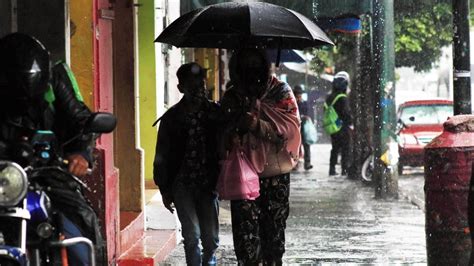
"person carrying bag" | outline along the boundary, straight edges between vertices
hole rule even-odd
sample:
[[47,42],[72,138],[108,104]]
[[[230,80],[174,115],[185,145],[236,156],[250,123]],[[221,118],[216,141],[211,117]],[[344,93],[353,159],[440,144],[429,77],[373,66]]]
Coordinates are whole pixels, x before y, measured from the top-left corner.
[[229,153],[226,159],[222,161],[220,174],[219,175],[217,185],[220,200],[255,200],[260,194],[259,177],[255,169],[245,153],[243,151],[241,147],[234,147]]

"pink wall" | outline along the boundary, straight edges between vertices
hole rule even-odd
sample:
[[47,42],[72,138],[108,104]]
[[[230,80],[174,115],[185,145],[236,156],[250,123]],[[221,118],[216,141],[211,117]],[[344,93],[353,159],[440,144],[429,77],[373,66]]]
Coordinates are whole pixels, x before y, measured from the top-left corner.
[[[113,10],[109,9],[110,5],[108,0],[95,0],[93,13],[94,31],[95,36],[94,41],[94,103],[96,111],[113,112],[113,55],[112,36]],[[114,167],[113,148],[113,134],[107,134],[101,136],[97,144],[99,154],[103,155],[103,164],[102,173],[99,173],[99,178],[104,178],[100,181],[105,186],[102,195],[104,207],[102,215],[105,226],[104,230],[107,241],[107,248],[109,264],[114,265],[118,255],[119,213],[118,176],[118,170]]]

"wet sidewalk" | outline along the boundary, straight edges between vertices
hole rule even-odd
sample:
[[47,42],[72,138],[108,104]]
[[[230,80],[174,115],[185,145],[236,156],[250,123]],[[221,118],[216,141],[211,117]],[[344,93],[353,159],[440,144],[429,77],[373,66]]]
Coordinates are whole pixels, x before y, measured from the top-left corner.
[[[319,144],[312,146],[313,162],[314,168],[309,171],[297,171],[292,174],[291,183],[290,206],[290,216],[287,222],[286,239],[286,252],[284,258],[285,265],[322,265],[345,264],[382,265],[393,264],[426,264],[426,258],[424,224],[424,214],[422,210],[410,202],[406,197],[402,196],[398,200],[384,201],[374,199],[374,189],[358,181],[350,180],[342,176],[328,176],[330,145]],[[230,221],[229,204],[225,200],[221,205],[220,222],[221,226],[220,231],[221,244],[217,254],[219,261],[219,265],[236,265],[233,249]],[[181,242],[165,261],[166,265],[185,265],[183,246]]]

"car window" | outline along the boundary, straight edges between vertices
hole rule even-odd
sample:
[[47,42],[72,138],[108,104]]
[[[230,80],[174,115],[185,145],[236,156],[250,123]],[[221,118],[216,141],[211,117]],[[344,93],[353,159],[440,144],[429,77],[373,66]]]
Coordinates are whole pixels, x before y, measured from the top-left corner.
[[[407,106],[403,108],[400,113],[400,117],[403,122],[408,125],[413,124],[440,124],[447,120],[447,118],[453,115],[453,105],[415,105],[413,106]],[[413,120],[409,118],[414,118]]]

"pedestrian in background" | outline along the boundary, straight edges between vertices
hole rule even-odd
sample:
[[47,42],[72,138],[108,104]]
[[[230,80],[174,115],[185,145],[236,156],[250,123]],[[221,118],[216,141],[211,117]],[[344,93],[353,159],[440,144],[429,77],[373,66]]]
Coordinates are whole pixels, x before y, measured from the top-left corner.
[[[218,109],[217,104],[207,99],[207,90],[205,85],[206,70],[196,63],[189,63],[181,66],[177,72],[179,91],[184,94],[182,99],[162,116],[159,128],[154,165],[154,181],[159,188],[163,199],[164,206],[173,213],[172,204],[174,203],[181,224],[187,265],[216,265],[215,252],[219,245],[218,230],[218,205],[217,194],[215,189],[218,171],[218,164],[216,152],[216,124],[213,118]],[[203,248],[202,253],[199,244],[200,239]]]
[[349,83],[349,76],[347,72],[341,71],[336,74],[332,83],[333,88],[331,93],[328,96],[326,100],[326,106],[332,106],[337,114],[340,125],[339,130],[331,135],[331,142],[332,146],[330,158],[330,162],[329,175],[337,175],[336,168],[335,169],[337,163],[339,154],[341,154],[341,175],[347,175],[348,168],[349,166],[351,146],[351,140],[353,125],[347,96]]
[[[296,98],[302,125],[307,122],[313,124],[312,118],[310,113],[312,109],[308,102],[303,99],[303,95],[304,91],[300,85],[296,85],[293,89],[294,94]],[[304,158],[304,169],[307,170],[314,168],[311,162],[311,145],[305,140],[309,137],[305,135],[307,132],[303,130],[303,126],[301,128],[302,142],[301,146],[303,150]]]
[[254,200],[231,200],[232,227],[234,247],[239,265],[281,265],[283,255],[285,251],[285,234],[286,222],[289,212],[290,173],[298,160],[300,143],[301,139],[299,117],[296,100],[290,87],[285,83],[270,75],[270,65],[264,51],[255,49],[244,49],[235,52],[232,56],[229,65],[232,85],[225,93],[221,103],[227,122],[224,132],[224,148],[228,151],[232,150],[233,145],[241,145],[246,154],[259,174],[260,184],[260,196]]

